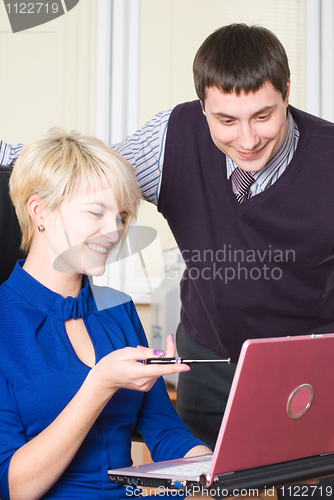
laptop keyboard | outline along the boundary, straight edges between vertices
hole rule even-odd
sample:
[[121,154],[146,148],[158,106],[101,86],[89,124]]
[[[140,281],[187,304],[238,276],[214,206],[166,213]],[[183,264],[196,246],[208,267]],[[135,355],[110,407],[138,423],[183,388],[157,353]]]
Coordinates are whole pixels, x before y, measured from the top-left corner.
[[169,475],[189,475],[200,474],[204,473],[208,471],[212,460],[212,455],[207,457],[200,457],[192,459],[190,463],[175,465],[168,466],[164,468],[160,468],[155,470],[151,470],[150,473],[156,473]]

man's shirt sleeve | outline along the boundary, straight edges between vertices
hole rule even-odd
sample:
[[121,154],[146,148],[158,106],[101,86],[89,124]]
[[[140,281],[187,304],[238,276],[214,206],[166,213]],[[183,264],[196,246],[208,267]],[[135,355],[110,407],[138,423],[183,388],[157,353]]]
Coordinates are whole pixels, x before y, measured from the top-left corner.
[[17,158],[21,152],[23,148],[23,144],[17,144],[11,145],[6,143],[2,141],[0,141],[0,164],[5,166],[9,166],[13,167]]
[[165,144],[168,122],[171,111],[160,112],[141,129],[121,142],[112,146],[115,150],[128,160],[132,164],[136,171],[136,176],[144,198],[152,203],[157,204],[160,190]]

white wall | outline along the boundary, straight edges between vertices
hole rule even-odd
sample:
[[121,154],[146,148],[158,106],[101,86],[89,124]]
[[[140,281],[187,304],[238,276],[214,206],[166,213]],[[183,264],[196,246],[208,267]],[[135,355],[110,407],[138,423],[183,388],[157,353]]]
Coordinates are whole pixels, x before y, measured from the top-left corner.
[[25,31],[13,34],[11,30],[4,3],[0,2],[0,139],[10,143],[21,142],[25,143],[54,126],[61,126],[68,130],[75,129],[84,133],[94,134],[95,25],[95,0],[81,0],[76,7],[64,15],[44,25]]
[[304,50],[305,2],[300,0],[151,0],[141,0],[141,42],[140,119],[142,124],[149,119],[157,112],[174,106],[180,102],[196,98],[193,86],[192,73],[192,64],[196,51],[207,36],[216,29],[224,25],[237,22],[244,22],[248,24],[258,24],[270,29],[276,34],[285,47],[288,55],[292,77],[291,103],[303,109],[304,103],[305,63]]

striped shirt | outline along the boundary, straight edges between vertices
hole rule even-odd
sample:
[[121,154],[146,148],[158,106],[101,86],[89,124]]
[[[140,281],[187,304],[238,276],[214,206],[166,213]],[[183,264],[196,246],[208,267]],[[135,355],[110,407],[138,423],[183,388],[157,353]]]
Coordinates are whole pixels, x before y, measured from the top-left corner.
[[134,167],[136,171],[136,176],[142,192],[144,199],[157,204],[159,195],[162,175],[162,170],[164,159],[164,153],[168,122],[172,110],[159,113],[141,129],[121,142],[112,147],[129,161]]
[[[125,157],[134,167],[136,171],[136,175],[143,194],[144,199],[157,204],[160,190],[164,158],[165,143],[169,118],[172,110],[159,113],[142,128],[134,134],[123,141],[113,146],[113,148]],[[299,130],[290,112],[288,114],[286,130],[284,138],[279,148],[264,168],[259,171],[252,174],[255,180],[250,189],[251,195],[255,196],[269,187],[281,176],[289,164],[298,145]],[[227,177],[229,178],[237,165],[227,156]]]
[[15,162],[17,158],[21,152],[24,146],[21,144],[9,145],[2,141],[0,141],[0,165],[7,166],[14,166]]

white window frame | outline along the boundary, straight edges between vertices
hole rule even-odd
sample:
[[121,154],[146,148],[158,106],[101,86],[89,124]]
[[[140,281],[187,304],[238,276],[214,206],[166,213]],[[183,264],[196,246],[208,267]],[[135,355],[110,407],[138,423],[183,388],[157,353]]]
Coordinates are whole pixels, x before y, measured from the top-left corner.
[[333,0],[306,0],[305,9],[305,38],[306,62],[305,66],[306,76],[305,80],[306,90],[306,97],[305,110],[315,115],[333,122],[333,90],[334,86],[333,71]]
[[[97,9],[96,44],[96,86],[95,99],[96,103],[95,120],[95,135],[110,145],[114,144],[122,140],[128,135],[136,131],[139,125],[139,95],[140,87],[139,83],[140,53],[140,6],[141,0],[99,0],[96,4]],[[138,273],[138,263],[136,258],[130,258],[112,265],[101,278],[94,278],[94,282],[100,285],[110,286],[125,291],[142,303],[150,303],[150,293],[161,281],[161,276],[148,279],[146,273]]]

